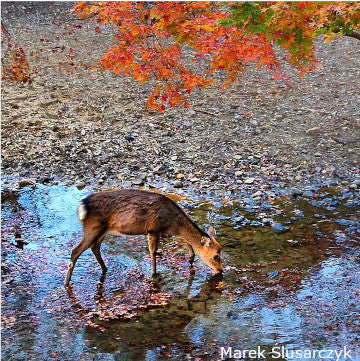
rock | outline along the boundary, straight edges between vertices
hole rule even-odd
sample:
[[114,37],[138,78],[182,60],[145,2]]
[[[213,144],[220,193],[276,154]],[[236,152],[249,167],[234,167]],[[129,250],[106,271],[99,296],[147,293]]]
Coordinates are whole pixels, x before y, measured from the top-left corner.
[[353,200],[349,200],[343,205],[348,208],[353,209],[357,207],[357,202]]
[[255,165],[259,164],[260,163],[260,159],[255,157],[254,157],[250,159],[249,158],[249,163]]
[[137,178],[131,181],[132,185],[140,186],[144,185],[144,180],[140,178]]
[[296,188],[293,188],[291,191],[292,196],[294,197],[298,197],[303,195],[303,191],[300,190]]
[[235,223],[243,223],[241,222],[245,221],[245,217],[243,216],[238,216],[234,218]]
[[173,184],[174,188],[182,188],[183,187],[183,183],[179,180],[175,181]]
[[273,220],[270,218],[264,218],[263,217],[262,222],[264,225],[268,225],[272,223]]
[[240,170],[236,171],[235,172],[235,176],[237,177],[241,177],[243,175],[243,171],[238,171]]
[[126,136],[124,137],[125,141],[130,142],[134,141],[136,139],[132,136]]
[[211,181],[216,181],[218,179],[219,175],[216,173],[212,173],[214,174],[211,174],[209,178],[210,178]]
[[299,244],[299,241],[291,239],[288,239],[287,242],[292,245],[295,246]]
[[317,152],[313,155],[316,157],[322,157],[322,154],[319,152]]
[[104,181],[101,177],[98,181],[99,184],[103,184],[104,182]]
[[260,226],[263,224],[261,222],[257,221],[255,221],[255,220],[251,222],[250,225],[253,226]]
[[311,128],[305,131],[306,134],[309,135],[314,136],[312,135],[317,135],[320,131],[320,127],[315,127]]
[[140,173],[139,176],[140,179],[145,180],[146,180],[148,175],[145,173]]
[[244,183],[247,184],[253,184],[255,179],[256,178],[248,178],[244,180]]
[[350,142],[348,140],[343,137],[331,137],[331,139],[340,144],[346,145]]
[[18,184],[19,188],[21,188],[32,185],[36,184],[36,181],[35,180],[27,179],[23,179],[25,180],[20,180]]
[[161,165],[163,166],[160,166],[156,167],[153,171],[154,174],[158,174],[159,175],[164,174],[166,170],[165,166]]
[[252,194],[252,197],[255,198],[263,196],[262,195],[262,190],[261,192],[260,190]]
[[79,190],[83,189],[86,185],[86,183],[82,181],[79,181],[76,185],[76,186]]
[[185,174],[179,173],[176,175],[176,178],[180,180],[183,179],[184,179],[185,176],[183,175]]
[[191,177],[190,182],[194,183],[199,181],[199,179],[195,177],[193,178],[192,179]]
[[278,231],[282,231],[283,230],[283,226],[279,223],[274,223],[272,226],[272,228]]

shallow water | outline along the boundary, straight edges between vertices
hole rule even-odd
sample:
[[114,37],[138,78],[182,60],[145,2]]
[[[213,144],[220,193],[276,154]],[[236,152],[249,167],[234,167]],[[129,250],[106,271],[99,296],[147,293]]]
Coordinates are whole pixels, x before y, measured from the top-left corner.
[[[352,360],[360,360],[360,339],[359,212],[358,207],[359,191],[350,192],[339,189],[321,189],[298,199],[283,198],[273,202],[259,204],[241,199],[201,199],[194,195],[176,196],[180,204],[203,229],[213,223],[218,231],[217,238],[224,247],[225,271],[223,279],[213,278],[199,259],[195,263],[195,273],[189,272],[187,250],[173,241],[162,243],[158,260],[160,275],[154,282],[150,278],[150,262],[145,237],[107,237],[101,249],[109,269],[105,281],[100,280],[100,270],[91,251],[86,251],[77,262],[72,279],[73,287],[67,292],[62,283],[64,279],[71,250],[81,240],[81,227],[76,217],[77,203],[90,192],[75,187],[35,185],[19,189],[8,186],[2,190],[2,359],[7,360],[169,360],[220,360],[220,348],[247,349],[259,347],[266,350],[266,359],[272,359],[269,352],[273,346],[283,346],[287,349],[341,349],[345,346],[352,351]],[[292,359],[286,356],[277,360]]]

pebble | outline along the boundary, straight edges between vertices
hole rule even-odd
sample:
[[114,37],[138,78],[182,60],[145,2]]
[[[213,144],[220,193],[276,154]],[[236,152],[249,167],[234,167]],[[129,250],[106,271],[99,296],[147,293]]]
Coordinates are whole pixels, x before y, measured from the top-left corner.
[[209,178],[210,178],[211,181],[216,181],[219,177],[220,176],[216,173],[212,173],[214,174],[211,174]]
[[300,190],[296,188],[293,188],[291,191],[292,196],[295,197],[301,196],[303,195],[303,191]]
[[320,131],[320,127],[315,127],[308,129],[304,132],[308,135],[315,135],[319,133]]
[[23,179],[25,180],[20,180],[18,184],[19,188],[22,188],[28,186],[33,185],[37,182],[35,180],[27,179]]
[[247,184],[253,184],[255,179],[256,178],[248,178],[244,180],[244,183]]
[[287,242],[294,246],[297,245],[298,245],[299,241],[291,239],[288,239]]
[[283,230],[283,226],[282,225],[278,223],[274,223],[272,226],[272,228],[276,230],[281,231]]
[[240,223],[244,221],[245,219],[245,217],[243,216],[238,216],[234,218],[235,223]]
[[199,181],[199,178],[193,177],[195,178],[191,178],[190,181],[190,182],[194,183]]
[[268,225],[272,223],[273,220],[270,218],[264,218],[263,217],[262,222],[264,225]]
[[178,178],[179,180],[184,178],[185,177],[184,174],[180,173],[179,172],[176,176],[177,180]]
[[262,195],[262,190],[261,192],[260,190],[252,194],[253,199],[254,198],[263,196]]
[[174,188],[182,188],[183,187],[183,183],[179,180],[175,181],[173,184]]
[[82,181],[79,181],[76,185],[76,186],[79,190],[83,189],[86,185],[86,183]]
[[241,177],[243,175],[243,171],[236,171],[235,174],[236,177]]
[[252,221],[250,225],[255,226],[260,226],[263,224],[261,222],[257,221]]
[[155,174],[159,174],[158,175],[164,174],[166,170],[164,166],[159,166],[157,167],[153,170],[154,175]]
[[135,179],[130,182],[134,185],[140,186],[144,185],[144,180],[140,178],[137,178]]

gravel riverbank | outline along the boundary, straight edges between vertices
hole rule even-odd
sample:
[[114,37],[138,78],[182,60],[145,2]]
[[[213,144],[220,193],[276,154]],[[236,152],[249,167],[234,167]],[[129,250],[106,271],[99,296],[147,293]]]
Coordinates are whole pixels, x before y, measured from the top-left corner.
[[[109,45],[111,29],[106,28],[99,34],[94,32],[93,25],[69,19],[67,3],[60,6],[31,8],[31,5],[10,3],[2,6],[2,19],[14,42],[23,46],[29,57],[31,68],[37,71],[33,85],[2,83],[2,174],[19,180],[28,179],[43,183],[62,182],[81,185],[92,184],[136,186],[161,184],[167,188],[194,188],[201,192],[232,193],[247,192],[258,198],[274,183],[280,188],[301,190],[315,183],[323,183],[355,187],[359,186],[360,92],[360,42],[354,39],[342,38],[329,43],[317,42],[317,53],[320,63],[318,71],[299,78],[286,65],[284,69],[290,77],[290,88],[280,81],[272,81],[269,74],[257,71],[247,73],[240,83],[234,84],[228,89],[211,88],[193,93],[189,109],[168,109],[162,115],[145,109],[149,88],[128,79],[108,73],[94,72],[91,67]],[[73,33],[73,23],[83,25]],[[68,67],[75,71],[67,73]]]

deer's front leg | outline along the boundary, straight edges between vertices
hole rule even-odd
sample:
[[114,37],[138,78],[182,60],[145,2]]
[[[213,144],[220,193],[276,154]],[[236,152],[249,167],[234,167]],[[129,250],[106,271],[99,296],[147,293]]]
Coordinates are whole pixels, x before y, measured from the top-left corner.
[[155,276],[156,274],[156,252],[158,244],[159,236],[156,234],[148,234],[148,244],[151,258],[152,266],[152,276]]

